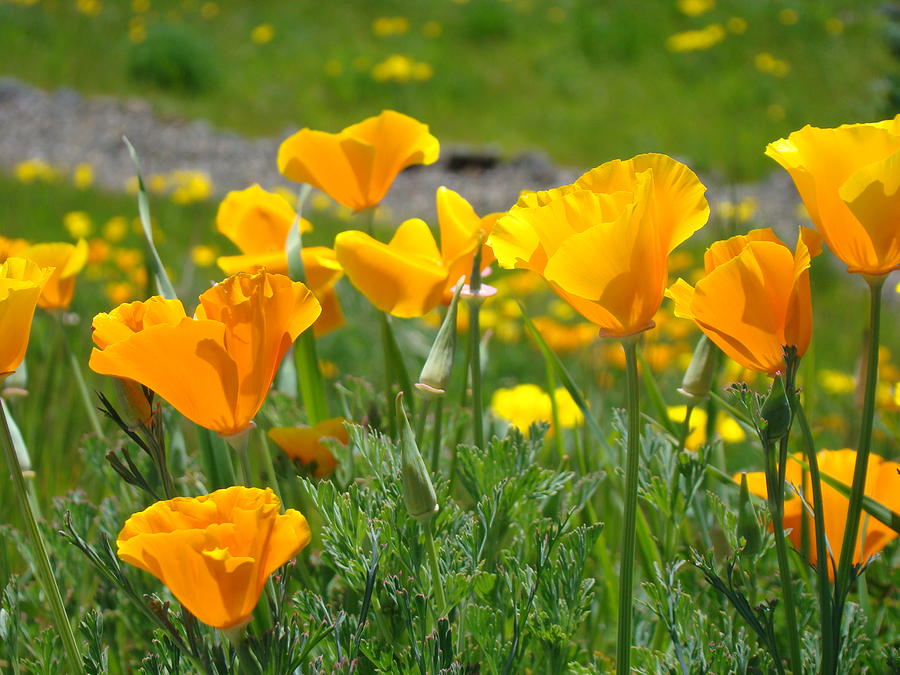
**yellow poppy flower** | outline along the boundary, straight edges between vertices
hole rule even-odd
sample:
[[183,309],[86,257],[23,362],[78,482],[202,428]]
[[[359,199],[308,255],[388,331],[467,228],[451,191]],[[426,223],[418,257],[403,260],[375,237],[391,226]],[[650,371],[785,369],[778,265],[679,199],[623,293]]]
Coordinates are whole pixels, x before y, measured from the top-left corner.
[[825,129],[807,126],[767,146],[766,153],[789,172],[813,222],[834,254],[846,264],[848,271],[873,276],[885,275],[900,266],[900,229],[897,225],[900,207],[900,114],[893,119],[876,123],[843,125],[837,128]]
[[[898,489],[900,465],[873,454],[869,456],[864,494],[895,512],[900,511],[900,493]],[[840,559],[849,501],[846,497],[823,481],[822,494],[826,540],[833,560],[829,561],[828,569],[830,578],[834,580],[834,562]],[[859,546],[853,556],[853,564],[862,564],[884,548],[897,534],[892,528],[861,512]],[[817,453],[820,473],[840,481],[848,486],[852,484],[857,452],[849,448],[835,451],[823,450]],[[795,496],[786,500],[784,507],[784,528],[791,528],[790,537],[793,547],[802,551],[802,517],[811,518],[800,498]],[[805,485],[803,485],[803,468],[798,462],[789,461],[786,468],[786,481],[800,489],[811,508],[812,502],[811,483],[807,472]],[[765,498],[767,491],[764,472],[747,473],[748,487],[751,492]],[[806,528],[809,538],[807,551],[812,564],[817,564],[817,558],[814,529],[810,519]],[[805,457],[798,453],[795,458],[805,462]],[[733,478],[740,483],[740,473]],[[865,528],[861,525],[866,518]]]
[[570,185],[543,192],[524,194],[513,208],[497,222],[488,240],[501,266],[530,269],[542,275],[562,298],[597,326],[605,337],[623,337],[648,329],[660,305],[667,280],[667,259],[670,252],[708,221],[709,211],[704,186],[689,168],[664,154],[644,154],[625,161],[615,160],[591,170]]
[[0,264],[0,332],[4,336],[0,343],[0,382],[18,368],[24,358],[29,340],[34,312],[43,288],[53,271],[49,268],[42,268],[31,260],[13,257]]
[[347,420],[341,417],[326,419],[311,427],[306,426],[294,427],[275,427],[268,430],[268,435],[291,459],[296,460],[305,465],[314,465],[314,477],[323,478],[331,473],[337,465],[337,460],[322,440],[326,438],[334,439],[345,446],[349,441],[349,435],[344,425]]
[[428,126],[410,117],[387,109],[379,115],[350,126],[335,134],[305,128],[286,139],[280,146],[277,159],[280,172],[288,179],[309,184],[325,192],[336,201],[354,211],[374,207],[382,201],[398,173],[410,165],[435,163],[439,154],[439,141],[429,133]]
[[50,267],[55,268],[44,287],[38,305],[45,309],[64,309],[70,305],[74,294],[76,277],[87,262],[89,247],[84,239],[80,239],[77,244],[61,243],[43,243],[30,246],[21,254],[42,267]]
[[484,243],[496,222],[504,214],[495,213],[482,217],[478,216],[468,201],[456,192],[443,186],[437,189],[436,200],[436,207],[440,233],[441,255],[448,272],[445,298],[448,302],[452,296],[453,288],[460,277],[464,277],[467,284],[471,275],[474,256],[481,243],[481,269],[487,268],[495,259],[491,248]]
[[154,391],[189,419],[224,436],[235,434],[247,428],[263,403],[282,358],[293,341],[317,319],[321,310],[318,302],[306,286],[282,276],[263,272],[256,274],[239,273],[203,293],[194,318],[187,317],[180,301],[154,297],[147,301],[121,305],[109,313],[98,314],[93,321],[93,337],[96,347],[90,356],[90,367],[98,373],[132,379]]
[[784,369],[783,346],[796,346],[799,357],[804,354],[810,342],[812,331],[812,312],[809,282],[810,257],[819,253],[817,234],[808,228],[802,229],[794,253],[767,227],[714,243],[705,254],[706,275],[693,288],[680,278],[666,293],[674,300],[676,316],[694,320],[707,336],[729,356],[744,367],[759,372],[774,374]]
[[180,497],[156,503],[129,518],[117,538],[117,554],[121,560],[148,572],[165,584],[180,603],[203,623],[219,629],[239,628],[249,621],[268,577],[279,567],[292,558],[310,542],[311,534],[306,518],[291,508],[280,514],[281,503],[272,490],[235,486],[194,498]]
[[[264,269],[271,273],[288,275],[286,248],[287,238],[296,216],[295,211],[281,195],[268,192],[256,185],[244,190],[230,192],[220,205],[216,219],[217,229],[242,250],[242,255],[224,256],[217,259],[218,266],[228,275],[240,272],[257,272]],[[314,325],[314,334],[319,337],[343,325],[344,318],[334,286],[344,273],[332,249],[320,247],[303,247],[301,254],[303,261],[307,284],[321,304],[323,314]],[[301,232],[311,231],[312,225],[305,219],[301,219]]]
[[353,230],[339,233],[335,239],[335,250],[338,261],[353,285],[378,309],[396,316],[405,318],[422,316],[439,304],[444,296],[448,272],[428,224],[419,219],[409,219],[399,226],[389,244],[379,242],[364,232]]

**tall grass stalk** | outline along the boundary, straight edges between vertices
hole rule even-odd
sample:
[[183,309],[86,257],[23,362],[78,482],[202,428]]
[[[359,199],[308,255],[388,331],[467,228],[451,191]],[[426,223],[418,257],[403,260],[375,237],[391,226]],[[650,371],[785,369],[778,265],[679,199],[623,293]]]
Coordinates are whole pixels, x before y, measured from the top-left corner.
[[32,510],[25,481],[15,448],[7,417],[6,406],[0,406],[0,439],[12,478],[12,483],[20,511],[25,522],[26,532],[32,551],[32,559],[36,568],[35,571],[46,598],[50,605],[53,622],[62,642],[70,672],[77,674],[85,673],[79,649],[55,578],[52,571],[45,543]]

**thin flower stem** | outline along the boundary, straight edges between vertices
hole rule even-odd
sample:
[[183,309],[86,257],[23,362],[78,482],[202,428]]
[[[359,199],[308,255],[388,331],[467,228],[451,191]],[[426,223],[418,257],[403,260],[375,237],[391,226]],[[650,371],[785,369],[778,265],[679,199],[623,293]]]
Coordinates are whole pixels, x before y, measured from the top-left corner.
[[433,534],[434,527],[433,519],[423,526],[426,548],[426,553],[428,557],[431,575],[432,589],[438,609],[437,616],[442,616],[447,609],[443,586],[443,581],[439,569],[436,547]]
[[[556,396],[556,392],[557,384],[555,374],[551,363],[545,360],[545,365],[548,393],[551,403],[552,428],[554,436],[554,440],[556,451],[556,462],[559,462],[565,454],[565,448],[563,434],[563,429],[560,423],[558,402]],[[583,467],[582,472],[584,473]]]
[[379,312],[382,323],[382,334],[384,341],[386,363],[385,366],[392,375],[391,381],[396,380],[404,394],[404,398],[410,409],[410,413],[415,415],[415,398],[411,380],[392,326],[391,318],[384,312]]
[[416,442],[421,447],[424,439],[426,424],[432,401],[430,397],[425,398],[418,415],[416,430]]
[[280,498],[284,498],[280,487],[272,458],[271,450],[267,442],[265,432],[260,429],[257,434],[257,440],[259,447],[259,453],[262,458],[263,469],[269,477],[268,484]]
[[864,401],[862,415],[862,421],[845,528],[841,548],[840,560],[836,576],[835,593],[834,635],[838,637],[843,612],[844,602],[850,589],[853,556],[857,546],[857,540],[869,458],[875,409],[875,398],[877,379],[881,302],[881,293],[886,275],[875,278],[867,278],[870,289],[869,316],[869,343],[865,373]]
[[430,470],[433,477],[436,474],[439,467],[442,435],[442,425],[443,397],[439,397],[435,403],[434,430],[432,444],[431,463]]
[[13,487],[18,503],[19,510],[24,518],[27,535],[30,541],[37,577],[44,593],[50,605],[53,621],[62,641],[70,672],[77,674],[85,673],[79,648],[65,609],[61,595],[49,561],[46,546],[32,511],[25,482],[14,446],[6,413],[5,406],[0,406],[0,439],[12,477]]
[[480,326],[480,308],[482,300],[479,296],[481,289],[481,249],[480,245],[474,257],[469,286],[471,294],[469,301],[469,345],[471,376],[473,424],[473,441],[476,447],[484,448],[484,431],[481,359],[480,341],[481,337]]
[[244,486],[251,487],[256,486],[250,465],[248,449],[250,432],[253,427],[249,427],[235,434],[223,438],[238,456],[241,476],[237,476]]
[[821,482],[813,437],[800,399],[796,392],[789,392],[792,408],[799,424],[804,441],[805,452],[809,466],[810,481],[812,488],[816,553],[817,590],[819,602],[821,629],[821,650],[822,658],[820,672],[824,675],[834,675],[836,671],[837,654],[835,650],[838,644],[833,632],[832,604],[831,587],[828,572],[830,561],[827,550]]
[[[773,531],[786,619],[791,667],[792,674],[799,675],[803,674],[800,647],[799,633],[796,616],[796,607],[784,528],[783,508],[784,498],[784,483],[779,481],[780,470],[774,455],[775,449],[768,445],[765,450],[767,494],[769,507],[773,523]],[[786,453],[786,448],[789,435],[785,435],[780,442],[779,456]]]
[[640,451],[640,412],[639,383],[637,365],[637,337],[630,337],[622,340],[626,361],[628,427],[624,499],[625,505],[621,545],[622,557],[620,565],[616,672],[621,675],[630,674],[630,656],[632,640],[632,629],[634,566],[638,478]]

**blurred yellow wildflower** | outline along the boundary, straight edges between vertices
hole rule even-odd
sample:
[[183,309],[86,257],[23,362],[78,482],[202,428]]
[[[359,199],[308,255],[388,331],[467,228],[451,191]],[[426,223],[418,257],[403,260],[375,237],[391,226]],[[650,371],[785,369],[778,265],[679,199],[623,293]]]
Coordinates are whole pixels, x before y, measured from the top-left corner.
[[845,394],[853,392],[856,387],[856,381],[853,375],[839,371],[830,369],[819,369],[818,376],[819,383],[825,391],[831,394]]
[[253,28],[250,35],[251,41],[256,44],[265,44],[269,42],[274,38],[275,30],[271,24],[267,23],[262,23]]
[[132,0],[131,6],[133,12],[138,14],[147,12],[150,8],[151,4],[150,0]]
[[556,23],[561,23],[565,21],[568,14],[565,8],[555,5],[547,8],[547,19]]
[[436,21],[426,21],[422,27],[422,33],[427,37],[434,38],[438,37],[442,34],[443,30],[441,24]]
[[748,22],[744,18],[735,16],[730,18],[726,22],[726,26],[729,32],[736,34],[743,34],[747,30]]
[[32,158],[20,163],[16,165],[14,172],[15,176],[20,182],[28,184],[37,181],[52,182],[58,178],[59,172],[48,163],[40,159]]
[[840,19],[836,17],[829,17],[824,23],[825,31],[832,35],[838,35],[844,32],[844,22]]
[[[533,384],[524,384],[509,388],[502,388],[495,391],[491,401],[491,410],[495,416],[508,422],[527,435],[531,424],[542,421],[552,422],[552,402],[550,397],[543,389]],[[565,388],[557,388],[554,392],[560,425],[564,428],[571,428],[583,424],[583,415]]]
[[95,16],[102,12],[102,3],[98,0],[76,0],[76,10],[81,13],[87,16]]
[[343,71],[343,67],[340,61],[336,59],[330,59],[324,63],[324,70],[325,74],[331,77],[337,77],[341,75]]
[[[699,448],[706,440],[706,431],[708,420],[706,409],[697,407],[692,410],[690,421],[690,432],[686,440],[685,447],[692,450]],[[732,418],[720,413],[716,421],[716,433],[726,443],[735,443],[743,441],[747,436],[741,426]],[[686,406],[667,406],[667,411],[670,419],[677,424],[683,424],[686,413]]]
[[139,44],[145,41],[147,36],[145,23],[139,17],[135,17],[129,22],[128,35],[129,41],[134,44]]
[[172,201],[182,205],[205,200],[212,196],[213,186],[208,174],[200,171],[184,170],[171,172],[168,178],[174,188],[171,194]]
[[714,8],[716,4],[716,0],[677,0],[676,4],[680,12],[688,16],[693,17],[701,15],[709,11]]
[[778,77],[785,77],[790,71],[790,65],[785,61],[777,58],[768,52],[761,52],[754,57],[754,64],[758,71]]
[[433,69],[429,64],[415,61],[405,54],[391,54],[384,60],[374,65],[371,70],[372,78],[378,82],[394,82],[403,83],[411,81],[424,81],[430,79],[433,74]]
[[126,218],[121,216],[115,216],[108,221],[103,227],[102,232],[104,238],[111,243],[117,243],[123,240],[127,234],[128,230],[128,222]]
[[200,8],[200,13],[201,17],[208,20],[216,17],[219,13],[220,9],[217,3],[213,2],[205,2]]
[[115,305],[126,303],[134,299],[136,294],[135,289],[130,283],[123,281],[121,282],[113,282],[106,285],[104,290],[110,302]]
[[74,238],[81,238],[89,236],[93,231],[93,225],[90,217],[85,211],[73,211],[66,213],[63,217],[63,225],[70,235]]
[[796,24],[799,20],[799,14],[794,8],[784,8],[778,12],[778,19],[780,23],[786,26],[791,26]]
[[[783,105],[775,103],[766,106],[766,117],[772,121],[777,122],[783,121],[786,116],[786,111]],[[805,218],[805,211],[804,216]]]
[[194,264],[200,267],[211,267],[215,262],[217,257],[217,253],[215,249],[206,245],[197,245],[191,249],[191,258]]
[[94,176],[93,167],[87,163],[79,163],[74,168],[72,177],[73,183],[77,188],[82,189],[88,188],[93,184]]
[[671,35],[666,41],[666,46],[669,51],[678,53],[696,51],[709,49],[724,40],[726,33],[725,29],[719,24],[711,24],[702,29],[684,31]]
[[372,30],[373,34],[379,37],[385,37],[393,35],[401,35],[410,31],[410,23],[408,19],[399,15],[398,17],[380,17],[375,19],[372,23]]

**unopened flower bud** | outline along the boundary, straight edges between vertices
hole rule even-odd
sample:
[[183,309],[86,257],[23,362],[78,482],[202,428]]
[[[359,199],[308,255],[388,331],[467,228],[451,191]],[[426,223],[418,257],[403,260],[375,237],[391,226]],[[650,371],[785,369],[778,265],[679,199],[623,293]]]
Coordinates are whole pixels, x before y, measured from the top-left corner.
[[741,476],[738,519],[738,535],[744,539],[745,543],[741,552],[752,556],[759,551],[761,544],[761,536],[759,524],[755,510],[749,494],[746,471]]
[[682,386],[676,390],[692,403],[707,399],[710,391],[715,370],[718,352],[717,347],[706,335],[701,335],[693,353],[691,361],[682,381]]
[[147,395],[143,386],[134,380],[123,378],[114,378],[115,388],[120,406],[117,412],[130,429],[143,425],[149,428],[152,420],[153,412],[151,400]]
[[791,409],[782,378],[775,377],[770,391],[762,406],[760,413],[765,426],[761,427],[764,443],[772,443],[779,440],[788,434],[790,429],[792,416]]
[[419,382],[414,386],[427,396],[436,397],[444,396],[452,370],[456,344],[457,307],[463,284],[458,284],[446,314],[420,374]]
[[436,494],[430,476],[416,444],[415,435],[411,427],[403,405],[401,392],[396,398],[397,414],[401,427],[400,443],[401,459],[401,477],[404,501],[410,516],[421,522],[427,522],[438,510]]

